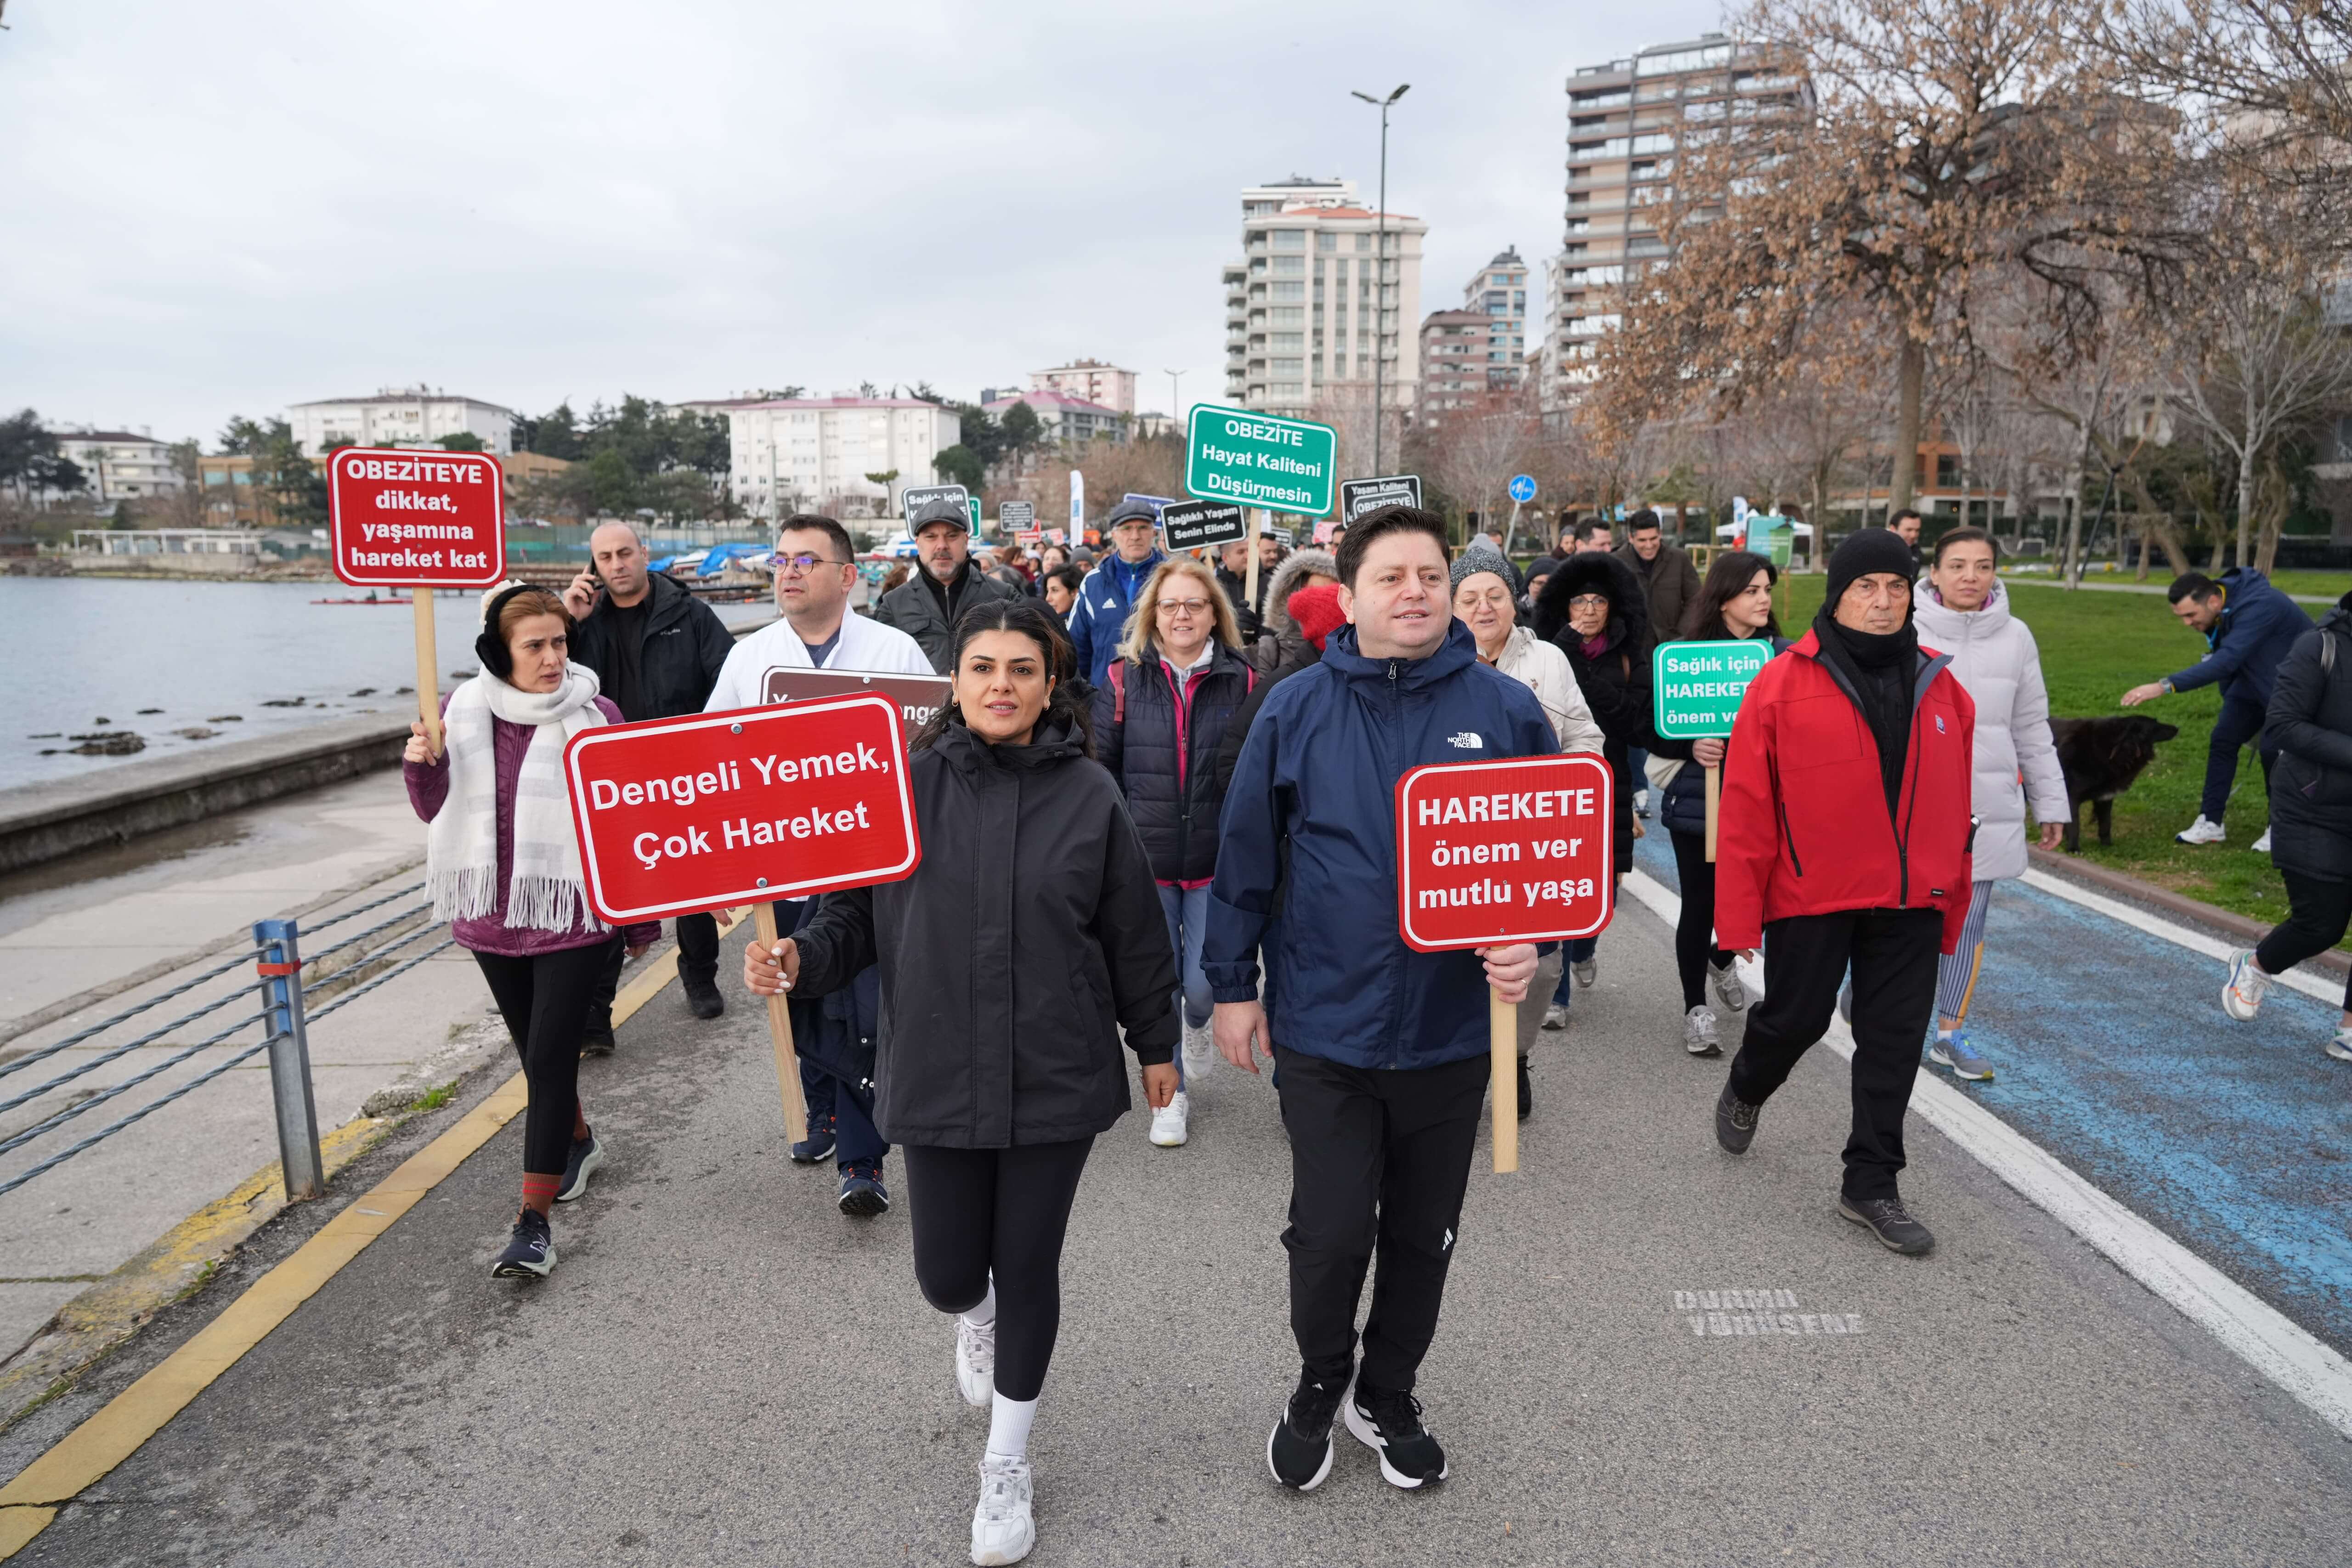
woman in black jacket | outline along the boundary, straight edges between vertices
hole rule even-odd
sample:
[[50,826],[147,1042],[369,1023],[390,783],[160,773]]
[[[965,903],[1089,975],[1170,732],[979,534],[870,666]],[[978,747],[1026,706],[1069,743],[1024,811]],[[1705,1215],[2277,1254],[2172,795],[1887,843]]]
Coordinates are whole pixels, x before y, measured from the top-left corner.
[[1189,1088],[1213,1062],[1211,989],[1200,964],[1225,787],[1215,765],[1223,740],[1259,677],[1241,656],[1236,616],[1218,580],[1201,561],[1181,554],[1160,563],[1137,596],[1119,650],[1090,700],[1097,760],[1118,780],[1149,858],[1172,946],[1180,957],[1182,994],[1171,1006],[1183,1015],[1179,1090],[1151,1119],[1150,1139],[1158,1147],[1181,1147],[1189,1138]]
[[[1534,631],[1564,648],[1579,686],[1605,737],[1603,754],[1613,778],[1612,871],[1619,879],[1631,868],[1635,827],[1629,751],[1650,748],[1653,738],[1651,658],[1654,642],[1645,593],[1633,569],[1606,551],[1578,551],[1562,560],[1546,580],[1538,599]],[[1573,985],[1591,986],[1597,975],[1596,936],[1565,943],[1568,961],[1554,1003],[1559,1023],[1548,1014],[1547,1027],[1563,1023]]]
[[[1668,831],[1675,855],[1681,899],[1675,947],[1685,1012],[1685,1047],[1693,1056],[1720,1057],[1717,1014],[1706,1001],[1708,981],[1726,1011],[1740,1012],[1749,1000],[1734,967],[1734,955],[1715,946],[1715,867],[1706,853],[1706,768],[1721,766],[1727,741],[1719,737],[1675,739],[1654,735],[1649,745],[1652,778],[1664,779],[1658,820]],[[1774,655],[1787,646],[1773,613],[1770,595],[1778,573],[1765,556],[1744,551],[1721,553],[1714,560],[1680,631],[1681,641],[1766,639]]]
[[1175,964],[1148,860],[1116,784],[1092,759],[1087,716],[1073,694],[1074,650],[1058,625],[1036,600],[995,598],[966,610],[954,632],[951,699],[916,738],[909,775],[924,855],[909,879],[833,896],[793,939],[746,950],[745,983],[756,994],[824,994],[878,962],[882,986],[874,1117],[881,1135],[904,1146],[917,1280],[929,1302],[957,1315],[956,1376],[965,1400],[993,1410],[971,1532],[974,1563],[1017,1563],[1034,1542],[1026,1438],[1059,1325],[1059,1257],[1075,1192],[1093,1141],[1130,1106],[1119,1031],[1139,1063],[1147,1100],[1162,1107],[1176,1092]]
[[[2229,1016],[2243,1022],[2254,1017],[2273,978],[2339,942],[2352,921],[2352,594],[2347,594],[2315,630],[2301,635],[2279,667],[2263,732],[2280,752],[2270,780],[2270,851],[2289,895],[2290,915],[2255,948],[2233,953],[2221,1001]],[[2352,985],[2348,985],[2338,1029],[2325,1047],[2332,1057],[2352,1061]]]

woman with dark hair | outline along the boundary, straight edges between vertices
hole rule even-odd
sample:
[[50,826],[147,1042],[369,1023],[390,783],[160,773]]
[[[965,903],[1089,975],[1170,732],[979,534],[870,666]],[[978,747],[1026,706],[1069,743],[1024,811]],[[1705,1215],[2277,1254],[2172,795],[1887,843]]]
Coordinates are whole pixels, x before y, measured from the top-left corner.
[[1119,1032],[1140,1065],[1146,1098],[1156,1110],[1177,1092],[1176,966],[1150,863],[1116,782],[1096,762],[1069,638],[1037,600],[993,599],[965,611],[954,629],[950,699],[914,739],[909,780],[925,854],[911,878],[836,895],[791,940],[746,949],[745,983],[756,994],[825,994],[877,962],[882,983],[874,1117],[881,1135],[904,1148],[917,1282],[933,1307],[956,1315],[955,1374],[966,1402],[993,1407],[971,1542],[974,1563],[1014,1563],[1034,1544],[1027,1438],[1059,1325],[1059,1261],[1071,1205],[1093,1141],[1130,1107]]
[[[592,669],[567,658],[573,619],[556,594],[511,580],[484,594],[478,674],[453,689],[443,704],[443,746],[416,721],[404,755],[404,778],[414,811],[426,825],[426,884],[436,921],[450,921],[456,942],[474,953],[522,1060],[527,1089],[521,1208],[492,1274],[528,1279],[545,1278],[558,1261],[548,1218],[553,1203],[579,1198],[604,1156],[577,1099],[578,1063],[597,978],[625,939],[590,909],[564,783],[562,753],[573,734],[623,720]],[[656,925],[628,928],[629,951],[643,951],[659,933]]]
[[[1735,956],[1714,942],[1716,868],[1706,854],[1705,769],[1722,766],[1726,738],[1675,739],[1659,736],[1650,745],[1649,778],[1661,792],[1659,821],[1668,831],[1675,854],[1681,900],[1675,945],[1685,1017],[1685,1047],[1694,1057],[1720,1057],[1717,1014],[1706,998],[1709,982],[1725,1010],[1738,1014],[1749,1001],[1734,966]],[[1717,555],[1685,616],[1679,639],[1692,641],[1767,639],[1774,656],[1788,645],[1773,614],[1771,595],[1778,571],[1762,554],[1738,550]]]
[[[1620,879],[1631,868],[1636,828],[1629,752],[1650,747],[1653,729],[1651,658],[1654,639],[1645,591],[1631,567],[1606,551],[1579,551],[1559,563],[1547,579],[1537,601],[1535,635],[1557,644],[1566,652],[1577,684],[1605,738],[1603,752],[1613,776],[1612,875]],[[1597,937],[1566,942],[1567,965],[1553,1003],[1559,1020],[1548,1012],[1546,1026],[1563,1025],[1574,986],[1595,984]]]
[[1039,590],[1040,595],[1056,616],[1066,620],[1083,586],[1084,574],[1076,566],[1065,563],[1049,569],[1042,576]]

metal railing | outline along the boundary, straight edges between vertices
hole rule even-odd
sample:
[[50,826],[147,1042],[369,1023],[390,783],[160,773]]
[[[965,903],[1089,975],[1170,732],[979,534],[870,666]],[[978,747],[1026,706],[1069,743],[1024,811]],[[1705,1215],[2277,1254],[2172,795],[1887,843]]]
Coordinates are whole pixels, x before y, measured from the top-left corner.
[[[289,1199],[315,1198],[324,1190],[324,1173],[310,1072],[308,1026],[411,970],[453,944],[446,928],[434,922],[421,880],[339,912],[312,927],[310,936],[407,900],[416,901],[302,958],[297,921],[290,918],[256,921],[253,950],[215,964],[68,1037],[0,1062],[0,1117],[53,1096],[68,1095],[67,1102],[0,1141],[0,1158],[62,1131],[89,1113],[184,1065],[195,1064],[194,1075],[0,1183],[0,1196],[13,1192],[264,1053],[268,1054],[281,1170]],[[248,964],[256,966],[259,995],[233,984],[160,1026],[119,1040],[101,1037]],[[157,1048],[166,1054],[122,1079],[85,1094],[74,1086],[110,1064]],[[89,1057],[27,1088],[10,1082],[15,1075],[84,1047]],[[211,1032],[189,1044],[174,1037],[199,1022]]]

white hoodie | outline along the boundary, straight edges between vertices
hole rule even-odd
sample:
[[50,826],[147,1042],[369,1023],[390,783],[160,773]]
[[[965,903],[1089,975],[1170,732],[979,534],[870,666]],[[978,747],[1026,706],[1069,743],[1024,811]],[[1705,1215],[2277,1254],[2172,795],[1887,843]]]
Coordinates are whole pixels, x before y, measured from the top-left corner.
[[2029,797],[2037,822],[2065,822],[2069,814],[2064,782],[2048,721],[2048,700],[2034,639],[2026,625],[2013,617],[2002,585],[1995,583],[1983,608],[1965,614],[1942,605],[1923,577],[1916,594],[1915,616],[1921,645],[1952,657],[1951,671],[1976,703],[1973,809],[1980,823],[1973,851],[1973,875],[1979,881],[2014,879],[2027,868],[2025,818]]

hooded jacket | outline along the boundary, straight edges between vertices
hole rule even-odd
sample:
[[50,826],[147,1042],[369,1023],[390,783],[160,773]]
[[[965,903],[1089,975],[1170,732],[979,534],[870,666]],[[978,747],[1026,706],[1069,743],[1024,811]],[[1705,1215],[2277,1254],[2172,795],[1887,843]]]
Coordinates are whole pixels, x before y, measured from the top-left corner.
[[1605,753],[1606,736],[1591,714],[1565,655],[1558,645],[1540,640],[1528,626],[1515,626],[1491,668],[1529,687],[1540,702],[1559,739],[1559,752]]
[[[908,634],[919,646],[935,673],[950,674],[953,626],[921,563],[918,563],[907,581],[880,598],[874,614],[876,622]],[[1024,590],[1010,585],[978,569],[968,560],[960,569],[961,588],[956,590],[956,619],[974,605],[1024,597]]]
[[1232,721],[1258,679],[1235,651],[1213,638],[1209,664],[1180,679],[1157,654],[1140,668],[1118,660],[1091,698],[1097,760],[1119,783],[1158,882],[1196,888],[1211,879],[1217,862],[1219,814],[1225,793],[1214,764]]
[[[625,722],[701,713],[736,641],[716,614],[688,589],[665,574],[652,573],[643,615],[636,617],[638,711],[625,712]],[[596,671],[603,692],[617,693],[621,653],[616,640],[624,616],[602,595],[589,615],[576,623],[571,638],[569,658]]]
[[1849,910],[1936,909],[1943,915],[1941,951],[1953,952],[1971,902],[1970,832],[1974,703],[1948,668],[1949,656],[1920,650],[1914,658],[1908,742],[1894,813],[1889,811],[1875,741],[1857,691],[1821,650],[1818,634],[1811,630],[1760,670],[1740,706],[1722,772],[1717,869],[1717,941],[1727,950],[1758,948],[1767,921]]
[[1216,1002],[1256,1000],[1263,949],[1270,1038],[1283,1047],[1362,1068],[1428,1068],[1489,1050],[1488,996],[1482,961],[1469,951],[1427,954],[1406,948],[1398,931],[1394,786],[1406,770],[1429,763],[1552,754],[1559,744],[1540,705],[1526,686],[1481,664],[1468,628],[1453,621],[1442,646],[1427,659],[1369,658],[1358,650],[1356,628],[1345,626],[1328,638],[1320,662],[1279,683],[1267,697],[1243,746],[1224,806],[1202,964]]
[[2315,630],[2303,635],[2279,667],[2265,723],[2268,739],[2281,750],[2270,781],[2270,826],[2274,863],[2284,869],[2329,881],[2352,881],[2352,595],[2347,595]]
[[828,896],[801,933],[798,994],[821,996],[849,984],[869,963],[880,965],[880,1021],[875,1079],[877,1128],[889,1141],[959,1149],[1073,1141],[1102,1132],[1130,1107],[1129,1079],[1119,1039],[1146,1065],[1171,1060],[1180,1028],[1168,1001],[1178,984],[1175,959],[1147,858],[1116,784],[1064,723],[1044,726],[1030,746],[991,746],[952,722],[933,744],[913,754],[909,774],[924,858],[910,878]]
[[[1631,867],[1633,839],[1633,795],[1637,784],[1630,772],[1630,749],[1648,747],[1653,738],[1652,651],[1654,644],[1646,594],[1634,572],[1609,552],[1572,552],[1545,578],[1536,604],[1534,634],[1561,647],[1591,714],[1606,738],[1602,752],[1614,775],[1614,868],[1621,874]],[[1597,658],[1587,655],[1567,618],[1570,599],[1596,590],[1610,598],[1609,643]]]
[[1068,617],[1068,626],[1078,665],[1092,686],[1102,686],[1108,664],[1116,655],[1136,597],[1160,563],[1166,559],[1165,552],[1156,548],[1143,563],[1129,563],[1112,549],[1087,574]]
[[1301,578],[1311,572],[1338,580],[1337,562],[1331,552],[1318,548],[1301,548],[1287,555],[1264,582],[1264,605],[1259,636],[1246,646],[1246,656],[1262,675],[1276,676],[1314,662],[1318,656],[1298,629],[1288,612],[1287,600]]
[[1966,614],[1944,605],[1925,584],[1914,592],[1914,616],[1923,647],[1951,657],[1950,670],[1975,703],[1972,808],[1979,822],[1973,852],[1972,876],[1983,881],[2021,877],[2028,864],[2025,822],[2029,799],[2035,820],[2060,823],[2070,819],[2067,792],[2048,721],[2048,700],[2034,637],[2014,616],[2005,589],[1996,581],[1983,607]]
[[2312,629],[2311,617],[2294,600],[2271,584],[2262,571],[2238,566],[2224,573],[2220,581],[2225,595],[2221,617],[2207,637],[2210,651],[2205,659],[2168,678],[2174,691],[2183,691],[2219,682],[2223,699],[2270,702],[2280,664],[2298,639]]

